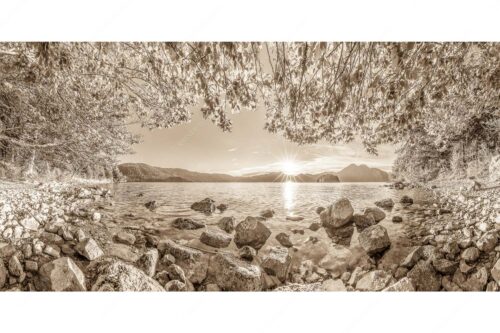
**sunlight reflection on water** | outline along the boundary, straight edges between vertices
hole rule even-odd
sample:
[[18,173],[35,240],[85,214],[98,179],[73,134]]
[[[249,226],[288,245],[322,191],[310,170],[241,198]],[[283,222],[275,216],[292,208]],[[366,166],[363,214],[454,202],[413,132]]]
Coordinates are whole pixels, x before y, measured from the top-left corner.
[[282,192],[283,196],[283,201],[284,207],[287,212],[288,213],[292,213],[295,206],[297,183],[289,181],[286,182],[282,184],[283,188]]

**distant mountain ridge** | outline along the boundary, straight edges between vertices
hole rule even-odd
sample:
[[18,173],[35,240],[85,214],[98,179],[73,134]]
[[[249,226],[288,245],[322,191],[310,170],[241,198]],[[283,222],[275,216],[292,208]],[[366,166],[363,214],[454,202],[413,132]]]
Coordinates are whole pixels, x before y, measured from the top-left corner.
[[318,174],[299,174],[293,177],[287,176],[281,172],[272,172],[241,176],[234,176],[226,174],[214,173],[200,173],[178,168],[168,168],[156,167],[143,163],[125,163],[118,166],[122,174],[126,176],[128,182],[284,182],[291,179],[296,182],[384,182],[389,180],[389,175],[384,171],[374,168],[370,168],[365,165],[358,165],[352,164],[337,173],[331,172],[325,172]]

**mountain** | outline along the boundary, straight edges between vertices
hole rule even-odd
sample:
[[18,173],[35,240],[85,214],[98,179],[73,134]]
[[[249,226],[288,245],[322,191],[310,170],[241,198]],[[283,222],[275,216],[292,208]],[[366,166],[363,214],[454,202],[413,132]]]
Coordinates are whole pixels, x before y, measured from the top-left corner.
[[[370,181],[388,181],[388,174],[378,169],[374,169],[363,166],[358,167],[353,164],[340,172],[346,171],[344,177],[338,174],[327,172],[316,174],[300,174],[292,177],[288,176],[281,172],[255,173],[250,175],[238,176],[233,176],[226,174],[193,172],[185,169],[175,168],[164,168],[151,166],[143,163],[127,163],[117,166],[122,174],[126,176],[128,182],[284,182],[291,179],[295,182],[309,182]],[[342,180],[345,179],[354,179],[349,175],[351,166],[359,168],[368,168],[361,180]]]
[[385,182],[389,181],[389,174],[386,172],[376,168],[371,168],[363,164],[362,165],[350,164],[350,165],[341,170],[337,174],[341,182]]

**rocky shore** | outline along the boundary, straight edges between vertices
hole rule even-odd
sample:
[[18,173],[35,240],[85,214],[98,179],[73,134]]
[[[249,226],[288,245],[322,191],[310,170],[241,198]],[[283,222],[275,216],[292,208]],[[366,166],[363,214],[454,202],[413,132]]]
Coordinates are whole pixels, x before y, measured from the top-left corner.
[[[267,225],[274,216],[274,211],[269,209],[239,221],[232,217],[222,217],[216,225],[208,225],[186,218],[176,218],[170,223],[175,229],[199,231],[199,242],[204,245],[203,249],[156,234],[145,228],[111,228],[103,222],[104,208],[113,205],[112,192],[98,186],[74,186],[58,184],[39,184],[22,186],[0,187],[0,290],[19,291],[262,291],[269,290],[286,291],[498,291],[500,281],[499,210],[499,189],[451,194],[435,188],[433,204],[415,204],[410,196],[402,196],[398,203],[389,198],[382,198],[360,212],[355,212],[348,198],[340,198],[327,207],[317,207],[318,220],[299,229],[274,234]],[[302,233],[306,230],[312,233],[325,232],[331,240],[320,257],[308,257],[292,240],[293,233]],[[193,209],[209,214],[228,208],[208,198],[191,205]],[[392,239],[383,223],[400,224],[409,243],[399,244],[399,239]],[[312,235],[303,247],[317,248],[322,242]],[[355,236],[359,245],[355,256],[349,246]],[[146,202],[146,208],[156,210],[156,203]],[[388,211],[393,213],[391,221],[386,221]],[[237,251],[230,250],[229,244],[234,244]],[[271,239],[280,245],[269,245]]]

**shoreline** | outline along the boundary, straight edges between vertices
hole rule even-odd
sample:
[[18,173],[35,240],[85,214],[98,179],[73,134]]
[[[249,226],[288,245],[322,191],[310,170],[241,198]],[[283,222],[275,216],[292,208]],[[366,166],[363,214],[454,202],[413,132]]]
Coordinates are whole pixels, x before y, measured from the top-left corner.
[[[293,264],[293,247],[275,246],[265,255],[246,247],[252,260],[245,260],[218,247],[221,242],[232,241],[233,233],[214,232],[213,228],[205,228],[204,237],[216,248],[210,253],[185,243],[162,239],[153,231],[138,227],[115,232],[102,222],[102,213],[99,208],[113,204],[110,191],[100,187],[104,182],[39,183],[13,182],[0,182],[0,233],[3,239],[0,245],[0,290],[118,290],[153,291],[269,290],[283,291],[304,290],[318,291],[389,290],[498,290],[497,271],[500,249],[497,245],[500,222],[481,219],[470,223],[459,222],[469,210],[480,211],[488,207],[489,217],[500,208],[491,198],[498,199],[499,189],[481,192],[478,197],[491,200],[477,209],[468,204],[466,209],[459,210],[440,189],[431,189],[439,202],[429,206],[395,204],[399,215],[410,216],[404,225],[405,232],[417,246],[409,246],[401,263],[385,267],[384,259],[394,254],[394,248],[369,255],[361,255],[362,263],[332,271],[308,261]],[[347,227],[329,229],[338,244],[347,229],[355,227],[351,220]],[[265,225],[266,218],[258,218],[245,222],[251,225]],[[474,260],[463,258],[465,252],[474,252]],[[53,281],[60,271],[67,272],[57,281]],[[433,286],[424,281],[426,277],[432,276]],[[318,228],[326,228],[322,217],[318,216],[318,222],[323,222]],[[369,228],[378,226],[377,222]]]

